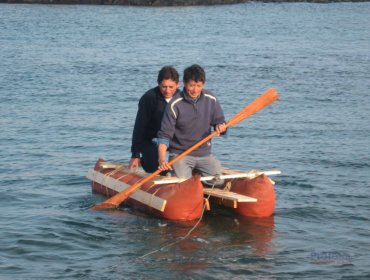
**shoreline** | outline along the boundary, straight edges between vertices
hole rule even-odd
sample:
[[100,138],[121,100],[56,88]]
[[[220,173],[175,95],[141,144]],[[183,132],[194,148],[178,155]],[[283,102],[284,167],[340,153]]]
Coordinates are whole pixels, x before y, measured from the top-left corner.
[[52,4],[59,5],[57,4],[78,5],[113,5],[136,6],[161,7],[180,6],[197,6],[220,5],[236,4],[252,2],[275,3],[328,3],[351,2],[369,2],[369,0],[256,0],[252,1],[248,0],[0,0],[0,3],[15,4]]

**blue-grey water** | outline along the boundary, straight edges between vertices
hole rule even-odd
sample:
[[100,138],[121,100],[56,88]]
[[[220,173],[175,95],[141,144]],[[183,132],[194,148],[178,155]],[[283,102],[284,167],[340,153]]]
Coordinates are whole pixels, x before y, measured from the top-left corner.
[[[205,7],[147,8],[116,6],[0,5],[0,261],[0,279],[323,279],[370,279],[370,117],[370,3],[304,4],[274,4],[250,3],[246,4]],[[249,220],[222,213],[206,215],[187,239],[164,248],[186,236],[195,224],[169,222],[127,209],[119,211],[97,212],[89,210],[90,206],[103,200],[101,196],[92,194],[85,173],[99,157],[116,162],[128,162],[131,135],[139,97],[149,88],[156,85],[156,74],[163,65],[172,64],[180,71],[194,63],[202,64],[207,72],[207,88],[213,90],[222,104],[228,119],[269,87],[275,87],[281,96],[279,101],[229,130],[228,137],[214,139],[213,151],[225,166],[244,170],[257,169],[280,169],[283,175],[272,177],[276,182],[276,214],[268,219]]]

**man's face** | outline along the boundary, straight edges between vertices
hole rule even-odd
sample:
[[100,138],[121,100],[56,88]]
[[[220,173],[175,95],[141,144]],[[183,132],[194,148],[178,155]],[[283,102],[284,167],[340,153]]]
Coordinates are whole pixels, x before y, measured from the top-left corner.
[[196,99],[201,93],[204,86],[204,83],[201,81],[197,81],[191,80],[186,83],[185,84],[185,88],[187,92],[190,96],[192,99]]
[[179,85],[177,82],[170,79],[166,79],[168,80],[162,80],[160,84],[159,83],[159,88],[164,98],[172,98],[176,91]]

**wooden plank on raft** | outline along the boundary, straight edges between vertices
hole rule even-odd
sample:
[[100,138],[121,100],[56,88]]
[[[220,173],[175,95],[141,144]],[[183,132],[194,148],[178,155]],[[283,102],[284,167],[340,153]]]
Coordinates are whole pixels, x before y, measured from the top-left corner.
[[218,197],[224,199],[233,201],[238,202],[257,202],[257,199],[255,198],[243,195],[233,192],[215,188],[203,188],[204,193],[205,195],[209,195],[214,197]]
[[[92,181],[96,182],[118,192],[122,191],[131,186],[123,182],[112,177],[107,176],[93,169],[87,171],[86,177]],[[161,198],[141,190],[138,190],[129,197],[142,203],[160,211],[163,212],[165,208],[167,201]]]
[[245,171],[235,170],[227,168],[224,168],[222,172],[224,176],[225,175],[235,176],[235,178],[240,178],[244,177],[250,179],[252,179],[263,174],[267,176],[281,175],[281,171],[279,170],[271,170],[267,171],[255,170]]
[[[234,170],[228,169],[223,170],[223,175],[219,176],[220,179],[226,179],[245,178],[252,179],[262,174],[264,174],[267,176],[277,175],[281,174],[281,171],[276,170],[268,171],[253,171],[245,172]],[[155,180],[152,182],[156,185],[161,184],[180,183],[186,180],[187,179],[175,177],[162,177],[160,178]],[[201,177],[200,180],[203,181],[209,181],[215,178],[214,176],[207,176],[205,177]],[[271,179],[272,183],[274,182]]]
[[122,171],[126,173],[130,173],[141,176],[141,177],[145,177],[149,175],[150,175],[150,173],[146,173],[144,170],[138,169],[134,170],[130,170],[128,167],[128,165],[116,163],[102,162],[101,164],[100,162],[100,167],[104,169],[114,169],[118,171]]

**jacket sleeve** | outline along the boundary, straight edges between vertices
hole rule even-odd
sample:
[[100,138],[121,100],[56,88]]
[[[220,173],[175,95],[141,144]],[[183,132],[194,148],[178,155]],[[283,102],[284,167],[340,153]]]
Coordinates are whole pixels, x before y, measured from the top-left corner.
[[218,103],[218,99],[216,99],[214,106],[213,116],[211,125],[214,126],[218,124],[225,123],[225,119],[223,111],[219,102]]
[[173,106],[171,102],[166,107],[162,120],[160,130],[158,131],[157,136],[158,144],[165,144],[168,148],[170,140],[173,138],[175,132],[176,120],[175,110],[176,110],[175,106]]
[[[219,124],[226,123],[223,111],[219,102],[218,103],[218,99],[216,99],[214,110],[213,118],[212,120],[212,124],[211,124],[216,130],[216,125]],[[225,132],[221,133],[221,135],[225,135],[227,133],[227,129]]]
[[135,122],[132,138],[132,144],[131,148],[132,158],[140,158],[141,148],[142,144],[144,141],[144,133],[147,125],[150,120],[150,106],[148,98],[147,99],[145,95],[141,97],[141,98],[138,105],[138,109],[136,117]]

